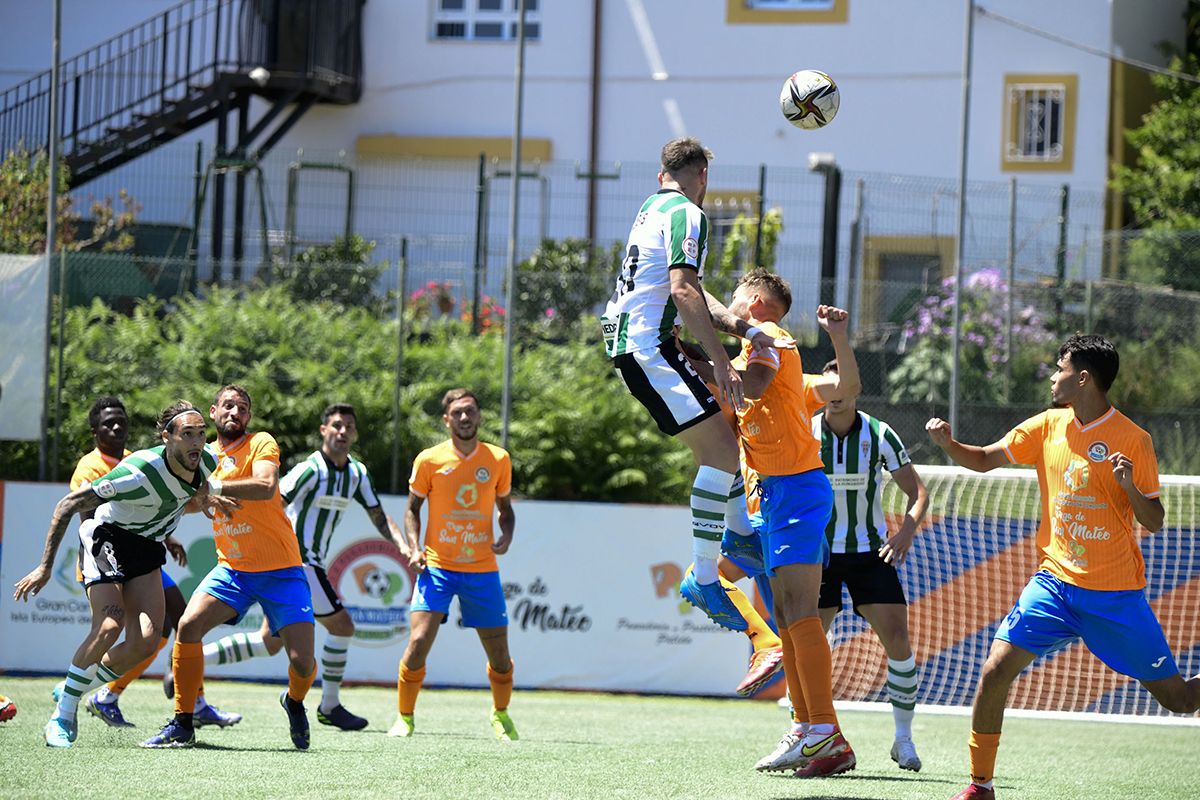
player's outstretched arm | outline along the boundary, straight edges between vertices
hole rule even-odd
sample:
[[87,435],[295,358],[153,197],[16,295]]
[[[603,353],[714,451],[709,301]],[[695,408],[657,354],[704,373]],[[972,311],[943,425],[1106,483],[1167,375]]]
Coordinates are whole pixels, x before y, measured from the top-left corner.
[[954,440],[949,423],[939,418],[931,418],[926,424],[926,430],[930,437],[956,464],[978,472],[986,472],[1010,463],[1005,455],[1003,441],[984,446],[967,445]]
[[735,315],[720,301],[704,289],[702,290],[713,326],[718,331],[749,340],[755,352],[770,348],[783,349],[795,348],[795,340],[790,337],[772,337]]
[[493,551],[499,555],[506,553],[511,544],[515,527],[515,512],[513,508],[510,495],[495,498],[498,511],[498,518],[501,535],[492,545]]
[[819,325],[830,337],[838,367],[836,372],[823,375],[815,384],[815,388],[824,402],[856,398],[861,391],[861,379],[855,354],[850,344],[848,332],[848,311],[831,306],[821,305],[817,309],[817,320]]
[[54,560],[60,544],[74,514],[84,512],[93,511],[105,502],[87,485],[69,494],[58,502],[53,513],[42,556],[38,566],[15,584],[14,599],[26,601],[32,596],[37,595],[51,577]]
[[259,460],[254,462],[252,469],[252,477],[231,481],[222,481],[210,478],[208,484],[209,494],[244,500],[267,500],[274,497],[278,484],[278,465],[268,460]]

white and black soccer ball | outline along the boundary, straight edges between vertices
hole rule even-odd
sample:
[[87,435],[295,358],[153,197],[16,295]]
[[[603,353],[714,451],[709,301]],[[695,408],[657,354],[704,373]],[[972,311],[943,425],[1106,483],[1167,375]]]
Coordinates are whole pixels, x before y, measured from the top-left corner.
[[390,578],[382,569],[375,567],[364,576],[362,582],[362,587],[365,594],[375,599],[381,599],[390,587]]
[[840,92],[835,82],[825,73],[815,70],[801,70],[790,76],[784,83],[780,97],[780,107],[785,118],[792,124],[802,129],[811,130],[823,127],[833,120],[838,112],[840,104]]

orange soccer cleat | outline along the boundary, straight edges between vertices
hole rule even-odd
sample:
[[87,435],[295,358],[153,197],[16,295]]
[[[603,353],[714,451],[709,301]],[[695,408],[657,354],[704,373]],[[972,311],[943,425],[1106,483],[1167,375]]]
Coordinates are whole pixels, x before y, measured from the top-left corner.
[[758,692],[776,675],[781,671],[783,664],[783,652],[782,647],[772,647],[755,651],[751,656],[749,669],[746,675],[734,691],[741,696],[748,697]]

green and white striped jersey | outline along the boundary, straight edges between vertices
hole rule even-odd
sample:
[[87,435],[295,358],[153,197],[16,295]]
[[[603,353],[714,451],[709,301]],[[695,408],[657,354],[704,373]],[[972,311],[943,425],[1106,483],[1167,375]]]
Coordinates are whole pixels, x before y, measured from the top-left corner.
[[94,517],[99,523],[115,525],[130,533],[161,542],[175,530],[188,502],[217,466],[217,456],[207,445],[202,452],[200,462],[191,482],[186,482],[171,471],[165,458],[165,444],[149,449],[136,451],[123,459],[106,475],[92,482],[91,489],[99,497],[106,500],[95,512]]
[[286,513],[293,526],[304,562],[324,569],[330,541],[341,516],[353,499],[367,510],[381,505],[367,469],[362,462],[350,455],[345,467],[339,469],[319,449],[293,467],[280,481],[280,492],[286,507]]
[[642,205],[632,226],[622,267],[602,321],[606,350],[610,357],[655,348],[671,339],[674,326],[678,323],[678,314],[670,289],[670,268],[678,266],[692,267],[701,275],[708,242],[708,221],[703,211],[676,189],[663,189],[648,198]]
[[820,455],[834,492],[834,508],[826,533],[833,553],[856,553],[877,551],[885,542],[888,535],[882,503],[882,468],[893,472],[912,462],[903,444],[893,429],[881,420],[859,411],[855,422],[844,438],[840,438],[830,430],[824,419],[824,413],[812,417],[812,433],[821,444]]

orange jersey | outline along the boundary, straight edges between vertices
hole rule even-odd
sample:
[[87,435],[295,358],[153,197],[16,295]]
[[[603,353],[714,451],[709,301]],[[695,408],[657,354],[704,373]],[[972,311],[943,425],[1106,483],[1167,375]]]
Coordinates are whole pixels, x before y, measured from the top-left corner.
[[428,501],[429,511],[425,540],[425,555],[428,566],[459,572],[490,572],[499,569],[492,549],[494,508],[497,497],[507,497],[511,491],[511,461],[508,453],[500,447],[480,442],[469,455],[463,456],[450,440],[420,452],[414,463],[409,488],[413,494]]
[[[238,571],[261,572],[302,565],[296,534],[286,516],[277,488],[272,497],[265,500],[241,500],[242,505],[231,516],[217,515],[213,522],[214,534],[219,563]],[[226,448],[215,442],[211,445],[217,456],[218,466],[212,477],[224,481],[253,477],[254,462],[265,461],[279,467],[280,459],[278,444],[268,432],[258,432],[242,436]]]
[[1112,591],[1141,589],[1145,586],[1144,561],[1133,530],[1134,516],[1130,499],[1115,479],[1108,457],[1120,451],[1133,461],[1133,484],[1146,498],[1157,498],[1161,494],[1157,462],[1150,435],[1112,407],[1104,416],[1082,427],[1070,409],[1053,409],[1031,418],[1012,430],[1002,441],[1006,455],[1012,463],[1036,465],[1042,499],[1042,511],[1037,540],[1042,554],[1040,566],[1066,582],[1086,589]]
[[[106,455],[96,448],[80,459],[70,479],[70,488],[72,493],[84,485],[89,485],[95,480],[106,475],[116,467],[120,460]],[[131,451],[123,450],[122,458],[131,455]]]
[[[747,365],[762,364],[776,371],[775,376],[760,398],[746,401],[746,405],[738,412],[738,429],[748,466],[761,475],[776,476],[799,474],[824,467],[820,457],[820,445],[811,432],[811,417],[814,410],[809,408],[810,397],[815,391],[806,390],[801,357],[795,349],[768,349],[758,353],[751,353],[751,346],[748,341],[743,344],[742,356]],[[758,326],[770,336],[786,337],[791,335],[773,323],[765,322]]]

